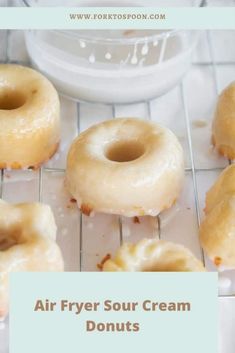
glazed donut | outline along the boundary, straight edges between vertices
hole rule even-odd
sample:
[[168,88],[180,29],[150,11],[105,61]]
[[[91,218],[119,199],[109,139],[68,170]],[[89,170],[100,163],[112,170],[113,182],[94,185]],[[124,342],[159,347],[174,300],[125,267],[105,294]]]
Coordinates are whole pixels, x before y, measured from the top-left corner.
[[234,183],[235,173],[235,165],[231,165],[224,170],[216,182],[208,192],[206,196],[206,209],[205,207],[206,216],[200,227],[200,240],[203,248],[209,257],[214,263],[217,266],[221,269],[231,268],[235,268],[235,187]]
[[212,126],[212,142],[220,154],[230,159],[235,159],[235,82],[233,82],[222,92],[219,98],[215,115]]
[[206,270],[200,261],[196,259],[194,255],[186,248],[184,246],[161,240],[151,239],[144,239],[136,244],[124,243],[119,249],[114,259],[110,259],[105,262],[103,266],[103,271],[113,272],[111,271],[142,272],[202,272]]
[[93,126],[84,132],[73,142],[68,155],[66,174],[66,185],[73,198],[75,198],[83,213],[88,214],[93,211],[123,215],[127,217],[149,215],[154,216],[167,209],[176,201],[181,189],[184,176],[184,165],[182,148],[175,135],[169,130],[155,123],[134,118],[116,118]]
[[7,168],[17,169],[30,167],[37,168],[54,154],[58,147],[60,136],[60,107],[58,95],[51,83],[43,76],[34,70],[29,68],[17,65],[10,65],[1,64],[0,67],[0,132],[0,169]]
[[205,213],[208,214],[216,205],[222,201],[225,195],[234,193],[235,191],[235,165],[231,163],[231,165],[224,169],[214,184],[207,193],[206,196],[206,202]]
[[37,271],[63,271],[63,259],[59,248],[55,241],[56,239],[56,226],[52,212],[49,206],[37,203],[20,204],[12,205],[0,200],[0,317],[4,317],[7,315],[9,303],[8,290],[8,278],[10,272]]

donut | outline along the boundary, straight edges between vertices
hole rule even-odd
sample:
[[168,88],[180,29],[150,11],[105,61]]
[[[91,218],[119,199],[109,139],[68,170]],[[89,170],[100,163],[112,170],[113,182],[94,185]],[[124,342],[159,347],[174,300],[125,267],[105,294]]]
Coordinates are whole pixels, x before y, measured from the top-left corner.
[[73,198],[77,200],[78,205],[84,214],[89,215],[92,211],[123,215],[128,217],[148,215],[154,216],[173,205],[180,194],[184,177],[184,165],[182,148],[175,135],[169,130],[155,123],[135,118],[116,118],[93,126],[78,136],[72,144],[68,154],[66,172],[66,185]]
[[200,240],[203,248],[209,257],[214,263],[218,268],[235,268],[235,192],[225,195],[221,202],[216,205],[207,215],[204,220],[201,224],[200,229]]
[[0,318],[6,316],[8,312],[9,301],[8,288],[9,272],[38,271],[63,271],[63,260],[60,249],[56,243],[56,227],[53,215],[49,206],[37,203],[29,203],[12,205],[0,200]]
[[206,195],[206,202],[205,213],[207,214],[221,201],[222,201],[225,195],[228,194],[235,192],[235,165],[231,163],[231,165],[224,169],[212,187],[208,191]]
[[220,154],[230,159],[235,159],[235,81],[223,90],[219,98],[215,114],[212,125],[212,142]]
[[110,272],[122,271],[129,272],[202,272],[206,271],[203,265],[188,249],[183,246],[162,240],[152,239],[143,239],[136,244],[125,243],[120,247],[115,256],[114,259],[110,259],[105,262],[103,266],[103,271]]
[[219,269],[235,268],[235,181],[235,165],[231,165],[222,172],[218,179],[208,192],[206,196],[206,206],[205,210],[206,216],[200,226],[200,240],[202,247],[208,256]]
[[60,107],[58,95],[55,89],[49,81],[39,73],[29,68],[17,65],[5,64],[0,64],[0,162],[0,169],[9,168],[13,169],[30,168],[36,168],[49,159],[56,151],[59,145],[60,133]]

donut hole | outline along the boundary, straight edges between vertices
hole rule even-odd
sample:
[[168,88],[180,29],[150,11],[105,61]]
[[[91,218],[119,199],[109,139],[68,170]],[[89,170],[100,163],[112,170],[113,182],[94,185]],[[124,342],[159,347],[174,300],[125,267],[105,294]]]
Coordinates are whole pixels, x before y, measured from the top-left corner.
[[18,244],[22,243],[21,238],[20,230],[18,229],[14,229],[8,230],[0,229],[0,251],[5,251]]
[[16,90],[8,88],[9,89],[6,89],[0,90],[0,110],[13,110],[19,108],[24,105],[26,101],[26,97],[20,92]]
[[106,149],[106,153],[105,154],[107,159],[111,161],[120,162],[128,162],[133,161],[139,158],[144,154],[145,150],[143,145],[138,141],[120,141],[112,144]]

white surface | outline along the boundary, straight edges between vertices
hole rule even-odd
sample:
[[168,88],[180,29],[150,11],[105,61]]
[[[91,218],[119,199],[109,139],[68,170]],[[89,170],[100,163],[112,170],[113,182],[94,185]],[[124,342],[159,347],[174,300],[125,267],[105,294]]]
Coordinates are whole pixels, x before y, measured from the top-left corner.
[[235,341],[234,329],[235,319],[235,300],[230,298],[228,299],[224,299],[224,298],[219,300],[219,353],[234,353]]
[[[77,133],[77,126],[81,131],[96,122],[111,118],[114,110],[116,116],[135,116],[149,119],[149,111],[153,120],[159,122],[172,129],[178,137],[184,148],[187,172],[185,186],[180,198],[173,208],[161,214],[161,238],[183,243],[192,250],[196,256],[201,257],[201,251],[198,240],[197,206],[199,206],[199,213],[202,218],[206,190],[211,186],[218,174],[220,169],[227,165],[227,161],[217,155],[210,145],[210,126],[218,92],[226,86],[235,77],[235,56],[234,47],[235,31],[216,31],[211,33],[212,43],[212,50],[208,46],[207,36],[203,31],[200,44],[193,60],[204,65],[194,65],[184,80],[184,83],[163,96],[152,101],[149,105],[142,103],[131,105],[108,106],[92,104],[78,104],[61,97],[62,111],[62,140],[60,150],[46,166],[42,174],[42,201],[49,203],[54,211],[58,228],[58,242],[62,249],[66,264],[66,270],[76,271],[80,269],[85,271],[96,270],[97,265],[106,254],[115,252],[120,243],[119,222],[117,216],[95,215],[92,219],[82,215],[82,226],[80,215],[75,205],[70,203],[70,198],[63,187],[64,171],[51,171],[47,168],[65,168],[66,155],[70,144]],[[3,188],[3,198],[11,202],[39,200],[39,172],[23,171],[14,172],[5,170]],[[141,224],[133,224],[132,219],[122,219],[124,241],[136,241],[144,236],[149,237],[158,236],[157,218],[141,218]],[[234,299],[226,300],[221,298],[221,328],[220,333],[223,338],[221,342],[222,347],[219,353],[234,353],[234,338],[230,331],[234,320],[231,313],[235,309],[231,303]],[[7,53],[4,48],[5,33],[0,32],[0,60],[19,60],[27,63],[27,56],[21,32],[15,31],[9,33],[9,43]],[[227,274],[223,274],[221,282],[221,292],[225,294],[231,291],[235,292],[234,270]],[[6,353],[7,341],[7,329],[0,331],[0,353]],[[213,65],[208,64],[211,60],[211,51],[213,58],[219,62],[214,71]],[[192,172],[192,156],[196,168],[194,180]],[[198,205],[194,192],[194,181],[198,190]],[[233,288],[228,288],[229,278],[233,280]],[[193,156],[190,152],[189,142],[193,147]],[[198,120],[203,121],[203,127],[198,126]],[[206,264],[211,268],[211,263],[207,259]],[[80,259],[80,243],[82,247],[82,255]],[[208,171],[211,167],[216,169]]]
[[[95,4],[103,4],[103,6],[109,6],[117,4],[126,6],[133,2],[138,6],[144,2],[144,6],[171,7],[176,7],[181,6],[179,7],[188,6],[199,6],[202,0],[136,0],[132,1],[122,0],[85,0],[81,1],[75,0],[39,0],[41,1],[36,0],[32,0],[31,3],[35,6],[91,6],[95,6]],[[234,6],[234,0],[207,0],[208,6]],[[22,1],[18,0],[11,0],[13,3],[18,2],[22,7]],[[1,1],[8,1],[6,0],[0,0]]]
[[[176,6],[197,6],[200,2],[200,0],[128,0],[130,1],[124,0],[30,0],[26,2],[32,6],[37,6],[35,7],[42,6],[82,6],[164,6],[168,7]],[[21,5],[22,7],[22,1],[18,0]]]
[[[131,0],[127,2],[127,0],[82,0],[84,1],[78,0],[74,0],[70,1],[66,0],[42,0],[38,1],[36,0],[31,2],[39,6],[38,3],[40,3],[40,6],[96,6],[103,3],[103,6],[111,5],[113,2],[115,5],[119,4],[119,6],[128,6],[130,2],[135,2],[136,6],[143,4],[143,0]],[[144,0],[145,6],[158,7],[175,7],[182,6],[199,6],[202,0]],[[207,0],[208,6],[234,6],[234,0]],[[0,0],[0,6],[23,6],[23,0]]]
[[[106,5],[108,4],[111,5],[112,3],[117,4],[124,4],[126,7],[129,1],[125,0],[102,0],[104,1],[96,0],[88,0],[78,1],[70,0],[72,1],[64,0],[44,0],[36,1],[38,0],[33,0],[34,6],[49,6],[47,5],[54,6],[90,6],[90,5],[94,6],[94,3],[101,2]],[[145,6],[170,7],[175,6],[173,7],[180,6],[180,7],[187,6],[199,6],[202,0],[147,0],[149,1],[144,0]],[[212,6],[216,7],[221,6],[234,6],[234,0],[207,0],[208,6]],[[20,0],[0,0],[0,6],[23,6],[23,2]],[[143,0],[136,0],[135,3],[137,4],[142,3],[143,5]],[[41,3],[38,5],[39,1]]]

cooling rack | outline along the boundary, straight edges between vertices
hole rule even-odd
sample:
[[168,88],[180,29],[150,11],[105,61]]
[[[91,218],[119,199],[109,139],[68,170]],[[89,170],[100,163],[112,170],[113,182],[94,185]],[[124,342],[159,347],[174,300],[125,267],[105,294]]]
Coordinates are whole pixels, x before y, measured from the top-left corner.
[[[54,158],[37,171],[27,170],[17,171],[7,170],[1,171],[0,192],[0,197],[10,202],[39,201],[50,204],[54,212],[58,228],[58,242],[64,255],[66,271],[94,271],[98,270],[97,266],[105,255],[114,253],[123,241],[135,242],[144,237],[157,237],[183,244],[189,248],[197,257],[201,259],[209,270],[216,270],[203,252],[198,241],[198,227],[203,216],[203,211],[206,192],[224,168],[231,162],[219,156],[210,144],[210,125],[218,94],[233,79],[235,72],[235,50],[233,46],[235,35],[235,31],[202,31],[191,70],[179,85],[162,97],[136,104],[110,105],[70,101],[66,97],[61,97],[62,137],[60,149]],[[140,217],[140,224],[135,224],[132,219],[101,214],[96,214],[89,217],[81,214],[66,192],[63,184],[67,152],[72,141],[78,133],[97,122],[122,116],[140,117],[158,122],[170,128],[178,137],[184,149],[185,157],[185,186],[180,198],[174,207],[154,218],[150,217]],[[24,43],[23,31],[0,31],[0,61],[26,65],[30,65]],[[235,290],[235,271],[227,271],[220,275],[220,297],[234,296]]]

